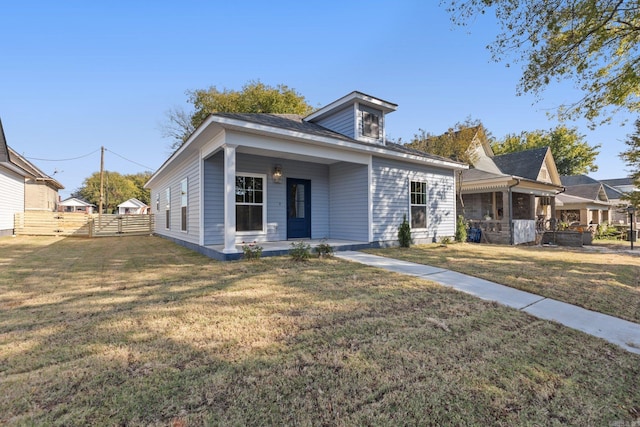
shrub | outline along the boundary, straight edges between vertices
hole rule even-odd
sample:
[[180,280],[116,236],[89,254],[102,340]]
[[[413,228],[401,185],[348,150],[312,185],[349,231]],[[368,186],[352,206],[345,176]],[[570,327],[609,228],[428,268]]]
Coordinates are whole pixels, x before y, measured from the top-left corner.
[[333,254],[333,249],[326,241],[326,239],[322,239],[321,243],[314,249],[317,254],[318,254],[319,258],[327,257],[331,257]]
[[410,224],[408,222],[406,218],[406,213],[403,217],[403,221],[399,227],[398,232],[398,238],[400,246],[408,248],[411,246],[412,241]]
[[311,255],[311,246],[303,241],[295,242],[291,243],[292,248],[289,252],[291,257],[296,261],[305,261],[309,259]]
[[[452,243],[452,238],[450,236],[446,236],[442,238],[441,237],[440,243],[443,245],[447,245]],[[465,234],[466,236],[466,233]]]
[[467,226],[466,221],[463,215],[458,215],[456,224],[455,241],[458,242],[466,242],[467,238]]
[[253,243],[245,244],[244,241],[242,247],[243,253],[243,258],[249,260],[253,260],[261,258],[263,248],[254,241]]

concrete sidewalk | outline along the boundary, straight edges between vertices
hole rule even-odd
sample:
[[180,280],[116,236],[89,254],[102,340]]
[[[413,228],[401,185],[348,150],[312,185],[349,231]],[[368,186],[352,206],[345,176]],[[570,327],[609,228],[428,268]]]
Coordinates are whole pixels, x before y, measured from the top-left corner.
[[494,301],[540,318],[557,322],[569,327],[606,340],[621,347],[630,352],[640,354],[640,324],[631,322],[523,291],[485,280],[440,268],[419,264],[353,251],[334,252],[335,257],[425,279],[465,292],[485,300]]

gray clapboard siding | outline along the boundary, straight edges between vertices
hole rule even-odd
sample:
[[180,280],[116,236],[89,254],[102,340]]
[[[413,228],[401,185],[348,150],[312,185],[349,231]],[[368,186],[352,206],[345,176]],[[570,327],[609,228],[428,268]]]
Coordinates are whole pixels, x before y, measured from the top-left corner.
[[[198,218],[200,207],[200,199],[199,154],[195,152],[178,165],[173,168],[173,173],[157,180],[152,189],[152,198],[159,192],[160,196],[160,210],[155,222],[155,233],[192,243],[199,243],[199,222]],[[188,206],[187,231],[181,231],[181,182],[184,178],[188,178]],[[170,188],[171,193],[170,208],[170,228],[166,230],[165,223],[165,207],[166,203],[165,194],[165,188]]]
[[330,166],[330,201],[329,205],[330,225],[330,238],[352,240],[367,242],[369,238],[368,223],[368,166],[359,164],[340,163]]
[[14,214],[24,212],[25,186],[25,178],[15,173],[0,166],[0,194],[2,197],[0,204],[0,235],[12,233],[14,228]]
[[396,161],[373,157],[373,231],[374,241],[387,242],[397,242],[397,231],[405,213],[409,220],[409,182],[413,180],[427,182],[427,228],[422,230],[412,230],[412,237],[418,242],[427,242],[447,236],[453,236],[455,229],[455,202],[454,179],[453,171],[414,164],[406,164]]
[[[329,236],[329,182],[328,177],[329,169],[326,165],[238,153],[236,160],[236,168],[237,174],[246,173],[264,174],[268,177],[265,184],[267,199],[267,233],[247,234],[238,237],[236,241],[273,241],[286,240],[287,236],[286,231],[287,220],[286,213],[286,178],[292,178],[307,179],[311,181],[311,204],[312,238],[321,238]],[[283,172],[282,183],[276,183],[272,182],[272,171],[276,164],[281,165]]]
[[321,120],[317,121],[318,124],[341,134],[352,138],[356,138],[355,131],[356,127],[354,122],[355,118],[353,105],[349,105],[349,106],[338,111]]
[[204,198],[203,203],[204,217],[203,221],[204,245],[224,244],[224,160],[222,152],[219,152],[204,160],[203,166],[204,184]]

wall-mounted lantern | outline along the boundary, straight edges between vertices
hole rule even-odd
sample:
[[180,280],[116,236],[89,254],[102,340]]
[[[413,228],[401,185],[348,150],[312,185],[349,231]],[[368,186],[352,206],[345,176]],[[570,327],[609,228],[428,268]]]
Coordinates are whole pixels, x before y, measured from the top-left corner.
[[275,165],[273,171],[272,178],[274,183],[281,183],[283,174],[281,165]]

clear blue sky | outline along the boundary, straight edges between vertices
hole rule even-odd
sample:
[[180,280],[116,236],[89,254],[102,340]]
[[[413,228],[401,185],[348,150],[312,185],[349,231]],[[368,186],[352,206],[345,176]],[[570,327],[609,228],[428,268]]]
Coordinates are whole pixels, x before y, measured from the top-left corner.
[[[492,62],[486,47],[499,29],[490,17],[484,17],[465,29],[451,27],[448,14],[433,0],[287,2],[281,1],[116,1],[28,1],[4,3],[0,17],[0,113],[9,145],[42,169],[64,184],[63,198],[82,185],[84,179],[100,169],[100,146],[106,147],[105,169],[125,174],[157,169],[170,154],[170,140],[161,137],[160,124],[166,121],[166,111],[177,106],[188,109],[186,90],[210,87],[238,89],[253,79],[270,85],[285,84],[297,90],[313,106],[323,106],[355,89],[400,105],[397,111],[387,117],[387,136],[409,140],[420,128],[436,134],[467,118],[480,119],[495,138],[525,130],[550,129],[558,123],[547,118],[546,111],[575,98],[570,85],[553,87],[537,105],[532,97],[515,95],[521,69]],[[622,128],[616,119],[612,124],[590,132],[583,122],[574,123],[590,144],[602,144],[595,178],[617,178],[629,174],[618,155],[625,147],[626,135],[634,132],[630,123]]]

